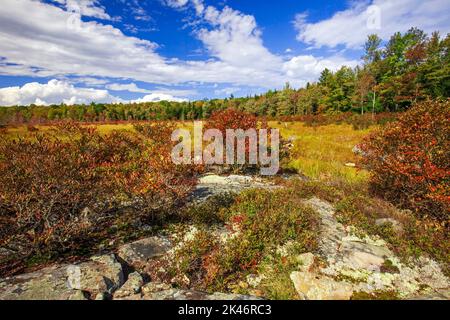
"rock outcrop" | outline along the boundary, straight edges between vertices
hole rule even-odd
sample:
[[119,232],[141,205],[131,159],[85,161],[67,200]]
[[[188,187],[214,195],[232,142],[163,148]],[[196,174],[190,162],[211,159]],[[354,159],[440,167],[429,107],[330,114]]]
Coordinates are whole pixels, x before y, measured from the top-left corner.
[[120,287],[123,285],[125,277],[122,266],[116,259],[115,255],[106,255],[102,256],[98,256],[92,257],[90,261],[75,265],[71,265],[67,267],[67,281],[69,289],[79,290],[87,292],[92,296],[99,294],[111,294]]
[[119,258],[135,269],[140,270],[144,269],[147,264],[149,260],[162,256],[170,250],[172,246],[170,240],[165,237],[151,237],[145,239],[121,246],[118,250],[118,254]]
[[34,272],[4,279],[0,281],[0,300],[87,300],[87,297],[85,293],[79,290],[72,290],[67,284],[67,265],[50,267]]
[[[439,265],[434,261],[424,257],[407,264],[403,263],[388,247],[385,241],[367,236],[363,237],[357,236],[353,227],[346,228],[336,220],[334,208],[330,204],[314,197],[305,203],[311,207],[319,213],[321,221],[319,256],[313,258],[313,254],[307,254],[299,258],[306,261],[305,267],[291,274],[291,279],[300,297],[304,299],[348,300],[355,292],[362,292],[371,293],[383,291],[392,291],[397,293],[400,298],[413,298],[417,296],[444,297],[449,288],[449,280],[442,272]],[[326,262],[326,266],[318,268],[310,268],[314,263],[314,259],[319,257]],[[389,271],[385,271],[384,265],[390,265]],[[387,220],[382,223],[394,223]]]
[[[399,298],[427,300],[450,299],[449,280],[443,273],[439,264],[428,258],[424,257],[406,262],[398,258],[389,248],[384,240],[366,235],[360,230],[342,225],[335,217],[335,210],[332,205],[316,197],[304,202],[319,214],[321,223],[318,231],[319,245],[318,251],[290,257],[299,263],[295,265],[296,270],[289,275],[295,290],[301,299],[312,300],[349,300],[356,293],[395,292]],[[49,267],[38,271],[0,280],[0,300],[192,300],[258,300],[258,297],[237,294],[217,293],[212,294],[194,290],[183,290],[172,287],[172,275],[166,275],[168,263],[177,263],[175,253],[192,240],[199,231],[198,227],[182,225],[181,232],[171,231],[168,236],[154,236],[121,246],[117,249],[116,254],[96,256],[87,261],[70,265],[66,264]],[[226,177],[210,174],[202,177],[191,201],[203,201],[212,195],[228,192],[236,193],[251,188],[273,189],[278,187],[265,180],[253,177],[234,175]],[[224,244],[239,233],[232,230],[234,226],[214,226],[209,233]],[[245,283],[249,293],[256,295],[260,285],[267,279],[264,273],[247,275]],[[389,224],[399,233],[403,231],[403,225],[396,220],[387,218],[375,221],[379,225]],[[290,255],[289,246],[296,245],[288,243],[275,251],[284,258]],[[189,280],[184,273],[177,277],[187,278],[185,288],[190,288]],[[160,277],[160,272],[166,276]]]
[[90,261],[81,263],[76,265],[62,265],[45,268],[39,271],[5,279],[0,282],[0,300],[85,300],[100,294],[111,294],[124,283],[124,276],[122,266],[113,255],[92,257]]
[[212,196],[225,193],[238,193],[248,189],[256,188],[271,189],[280,188],[263,179],[258,177],[238,175],[221,176],[214,174],[206,174],[200,178],[197,186],[192,196],[192,202],[200,202],[205,200]]

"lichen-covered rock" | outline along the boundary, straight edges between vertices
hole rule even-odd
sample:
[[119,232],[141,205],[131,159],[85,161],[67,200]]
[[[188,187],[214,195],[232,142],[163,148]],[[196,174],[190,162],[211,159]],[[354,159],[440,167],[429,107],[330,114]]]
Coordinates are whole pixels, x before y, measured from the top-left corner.
[[301,265],[301,271],[310,271],[310,270],[314,264],[315,260],[315,258],[314,254],[310,253],[306,253],[297,256],[296,259]]
[[[355,292],[373,293],[379,291],[389,291],[396,292],[400,298],[407,298],[420,295],[424,287],[429,287],[432,291],[441,290],[449,287],[449,280],[443,273],[439,265],[434,261],[428,258],[413,259],[408,263],[402,262],[389,248],[385,241],[376,237],[371,237],[351,226],[345,227],[335,219],[335,210],[332,205],[317,198],[313,198],[305,202],[318,213],[321,219],[319,254],[326,265],[318,270],[308,275],[303,268],[299,269],[304,272],[294,274],[296,288],[301,292],[309,290],[308,283],[313,282],[319,287],[316,291],[312,290],[308,295],[318,298],[328,296],[319,292],[334,292],[338,285],[334,279],[346,279],[350,281]],[[381,224],[389,223],[395,226],[400,230],[400,225],[396,225],[393,219],[382,219]],[[316,282],[312,277],[316,276]],[[344,284],[344,290],[348,284]],[[305,294],[307,298],[311,298]]]
[[151,282],[146,284],[141,288],[141,292],[145,295],[148,295],[154,293],[162,291],[164,291],[172,289],[172,286],[164,283],[155,282]]
[[442,290],[434,291],[424,294],[416,296],[409,298],[409,300],[450,300],[450,289],[445,289],[447,290]]
[[50,267],[31,273],[21,275],[0,280],[0,300],[85,300],[87,299],[85,295],[82,291],[70,289],[67,283],[67,266],[63,265]]
[[116,259],[114,255],[107,255],[101,256],[92,257],[90,261],[75,265],[71,265],[67,267],[67,281],[70,288],[85,291],[90,293],[93,295],[100,293],[107,293],[111,294],[124,283],[124,276],[122,266]]
[[189,290],[169,289],[170,290],[161,291],[143,295],[142,299],[145,300],[241,300],[261,300],[260,298],[251,296],[233,294],[219,293],[209,294],[202,292]]
[[134,272],[129,275],[127,280],[124,285],[117,290],[114,294],[114,299],[122,298],[131,296],[137,294],[141,292],[141,287],[143,286],[144,282],[143,278],[142,277],[139,273],[135,272]]
[[123,246],[119,248],[118,252],[118,256],[128,264],[136,269],[140,270],[144,269],[148,261],[152,259],[160,257],[168,252],[171,248],[171,242],[167,238],[163,237],[152,237],[143,239]]
[[224,176],[220,176],[212,174],[211,174],[203,176],[199,180],[199,184],[206,184],[227,185],[233,185],[246,184],[259,183],[252,177],[248,176],[234,175]]
[[195,203],[202,202],[215,195],[227,193],[238,193],[250,188],[274,189],[278,189],[279,187],[272,184],[267,181],[257,177],[242,175],[235,175],[221,176],[214,174],[206,174],[201,177],[200,176],[196,189],[192,195],[192,201]]
[[254,288],[258,287],[261,283],[262,281],[266,279],[266,277],[265,275],[261,275],[251,274],[246,277],[246,281],[249,286]]
[[334,279],[324,276],[320,276],[311,272],[293,272],[291,275],[291,279],[299,296],[305,300],[349,300],[353,294],[353,286],[349,283],[342,281],[335,281]]
[[95,300],[102,301],[107,300],[108,296],[104,293],[98,293],[95,297],[94,301]]

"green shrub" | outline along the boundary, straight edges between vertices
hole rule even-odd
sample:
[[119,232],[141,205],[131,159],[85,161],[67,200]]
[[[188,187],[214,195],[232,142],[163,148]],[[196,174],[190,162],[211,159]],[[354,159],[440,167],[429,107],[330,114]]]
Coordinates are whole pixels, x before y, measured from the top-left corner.
[[181,220],[187,222],[198,224],[205,224],[209,225],[213,224],[226,223],[228,216],[227,218],[228,213],[227,209],[234,203],[235,195],[230,193],[220,194],[209,197],[206,201],[188,206],[181,211],[180,216]]
[[[262,260],[276,248],[290,241],[294,242],[298,251],[302,253],[315,250],[317,243],[318,220],[314,211],[303,205],[303,199],[299,198],[293,190],[281,190],[272,192],[261,190],[249,190],[240,195],[228,211],[227,227],[233,236],[225,243],[214,241],[214,235],[206,236],[201,232],[192,244],[188,244],[188,252],[182,252],[177,258],[185,266],[195,266],[195,268],[190,268],[187,274],[191,280],[207,291],[228,290],[248,273],[256,271]],[[195,255],[192,248],[193,244],[199,247]],[[202,255],[202,265],[198,263],[200,259],[198,252]],[[198,279],[203,279],[200,283]]]

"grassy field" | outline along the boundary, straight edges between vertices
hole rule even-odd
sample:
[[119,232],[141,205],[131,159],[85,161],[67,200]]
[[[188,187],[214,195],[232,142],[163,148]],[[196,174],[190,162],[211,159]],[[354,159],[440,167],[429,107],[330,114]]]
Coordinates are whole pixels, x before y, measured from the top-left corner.
[[346,166],[347,163],[354,163],[356,159],[355,155],[352,151],[355,145],[361,142],[363,138],[369,134],[372,129],[362,130],[355,130],[349,125],[332,125],[316,127],[309,127],[302,123],[298,122],[283,123],[273,122],[271,126],[280,129],[284,138],[295,138],[292,160],[289,164],[289,168],[293,169],[311,178],[321,180],[328,180],[332,178],[342,179],[348,182],[360,182],[366,180],[368,176],[366,171],[351,167]]
[[[346,166],[347,163],[354,163],[356,159],[352,151],[353,147],[362,141],[363,137],[369,134],[372,129],[362,130],[354,130],[351,125],[331,125],[316,127],[310,127],[300,122],[285,122],[285,123],[273,121],[269,123],[270,127],[277,128],[281,131],[282,137],[294,139],[294,146],[292,159],[287,166],[291,169],[303,174],[313,179],[324,181],[332,179],[340,179],[350,183],[366,181],[368,175],[366,171],[351,167]],[[96,125],[97,129],[102,133],[107,134],[115,130],[133,130],[133,124],[102,124]],[[22,136],[26,137],[29,131],[26,126],[7,128],[6,134],[8,137],[15,138]],[[49,126],[35,126],[39,130],[49,130]],[[183,123],[182,126],[187,128],[191,127],[191,123]]]

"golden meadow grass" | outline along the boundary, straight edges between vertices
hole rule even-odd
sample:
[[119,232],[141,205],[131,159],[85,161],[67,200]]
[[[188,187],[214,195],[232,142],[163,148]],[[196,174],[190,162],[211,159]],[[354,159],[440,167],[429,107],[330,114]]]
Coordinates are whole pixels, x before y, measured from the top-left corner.
[[354,146],[361,142],[364,137],[369,134],[372,129],[362,130],[354,130],[351,125],[331,125],[316,127],[309,127],[300,122],[291,122],[287,123],[271,122],[270,127],[280,128],[283,138],[295,138],[292,158],[289,164],[289,168],[293,169],[313,179],[323,180],[342,179],[348,182],[360,182],[364,181],[369,177],[366,171],[346,166],[347,163],[352,163],[356,161],[356,157],[352,150]]

